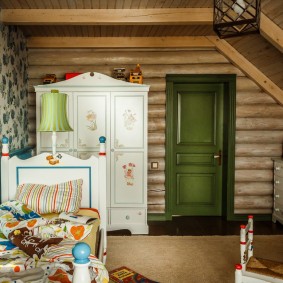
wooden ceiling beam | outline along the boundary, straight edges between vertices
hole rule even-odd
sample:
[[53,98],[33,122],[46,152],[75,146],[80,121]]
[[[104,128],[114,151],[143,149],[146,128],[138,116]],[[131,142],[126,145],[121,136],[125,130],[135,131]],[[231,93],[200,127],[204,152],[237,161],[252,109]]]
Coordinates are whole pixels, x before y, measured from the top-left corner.
[[180,24],[203,25],[211,24],[213,20],[213,10],[210,8],[157,8],[155,9],[2,9],[1,14],[0,21],[7,25],[161,25],[176,25]]
[[[213,8],[158,8],[156,9],[2,9],[0,12],[0,22],[9,25],[181,25],[197,25],[212,25],[213,21]],[[283,53],[283,30],[266,16],[261,12],[260,21],[260,31],[263,36]]]
[[27,39],[27,44],[28,48],[128,48],[138,48],[136,47],[145,48],[182,48],[186,47],[197,48],[214,48],[214,44],[205,37],[201,36],[183,36],[181,37],[114,37],[31,37]]
[[278,49],[283,53],[283,30],[266,16],[262,13],[261,12],[260,23],[260,32],[262,36],[266,39]]
[[283,105],[283,90],[279,87],[273,82],[264,74],[256,67],[251,63],[234,48],[226,41],[215,36],[207,36],[206,38],[214,44],[217,50],[221,53],[231,62],[250,78],[272,97],[280,104]]

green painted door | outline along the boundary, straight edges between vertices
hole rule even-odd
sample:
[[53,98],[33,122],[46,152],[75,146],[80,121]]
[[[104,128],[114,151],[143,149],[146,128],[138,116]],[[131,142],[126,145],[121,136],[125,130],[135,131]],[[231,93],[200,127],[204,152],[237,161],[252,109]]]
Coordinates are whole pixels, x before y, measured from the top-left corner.
[[173,127],[171,131],[170,167],[170,176],[165,176],[170,178],[171,189],[170,203],[172,215],[214,215],[218,216],[222,215],[222,174],[223,130],[223,106],[224,88],[222,83],[195,83],[193,84],[174,84],[171,100],[171,124]]

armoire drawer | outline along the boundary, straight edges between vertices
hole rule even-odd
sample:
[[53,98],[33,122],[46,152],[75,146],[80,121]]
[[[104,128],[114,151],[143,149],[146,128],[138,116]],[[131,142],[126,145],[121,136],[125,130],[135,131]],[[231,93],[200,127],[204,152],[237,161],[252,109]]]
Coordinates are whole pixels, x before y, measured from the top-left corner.
[[131,223],[140,224],[144,224],[146,221],[146,209],[140,209],[132,208],[134,209],[128,208],[111,208],[110,213],[110,223],[113,224],[122,224],[120,223],[129,224],[133,224]]

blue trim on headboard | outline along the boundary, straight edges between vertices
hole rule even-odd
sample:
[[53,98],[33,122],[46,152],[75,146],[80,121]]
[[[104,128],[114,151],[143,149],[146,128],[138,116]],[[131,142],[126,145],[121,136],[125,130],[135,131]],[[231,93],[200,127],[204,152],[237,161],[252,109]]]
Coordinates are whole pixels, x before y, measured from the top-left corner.
[[89,207],[91,207],[92,191],[92,181],[91,170],[91,166],[64,166],[58,167],[36,166],[38,167],[30,166],[17,166],[16,169],[16,181],[17,187],[19,184],[19,170],[24,169],[57,169],[55,170],[62,169],[88,169],[89,179],[89,197],[90,195],[89,203]]
[[[10,157],[16,156],[21,159],[27,159],[31,157],[32,157],[32,150],[36,147],[30,146],[26,147],[23,147],[25,148],[13,150],[9,153]],[[1,177],[2,179],[1,172],[1,161],[0,164],[0,192],[1,190]],[[0,203],[2,203],[1,197],[1,193],[0,196]],[[3,156],[0,156],[0,161],[2,157]]]

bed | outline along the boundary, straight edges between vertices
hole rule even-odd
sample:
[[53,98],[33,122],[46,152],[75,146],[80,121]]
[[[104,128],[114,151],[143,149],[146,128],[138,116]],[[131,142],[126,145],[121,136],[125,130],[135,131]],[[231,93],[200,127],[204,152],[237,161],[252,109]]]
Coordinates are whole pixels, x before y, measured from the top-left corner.
[[[100,153],[96,156],[92,156],[85,161],[63,153],[57,153],[55,157],[48,153],[43,153],[25,160],[22,160],[15,156],[9,159],[8,139],[3,136],[2,143],[1,176],[0,235],[0,282],[82,282],[80,275],[75,277],[80,281],[73,281],[76,274],[82,274],[86,269],[90,280],[84,282],[108,282],[108,273],[105,267],[107,242],[106,233],[106,171],[105,138],[100,136]],[[84,215],[94,218],[92,225],[78,221],[85,220]],[[74,252],[74,246],[76,246],[79,252]],[[68,218],[60,217],[67,213]],[[81,270],[80,266],[88,266]]]
[[249,214],[248,219],[248,224],[240,226],[240,247],[241,263],[235,265],[235,283],[283,283],[283,263],[274,261],[267,259],[259,258],[254,256],[254,227],[253,216]]

